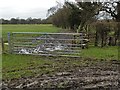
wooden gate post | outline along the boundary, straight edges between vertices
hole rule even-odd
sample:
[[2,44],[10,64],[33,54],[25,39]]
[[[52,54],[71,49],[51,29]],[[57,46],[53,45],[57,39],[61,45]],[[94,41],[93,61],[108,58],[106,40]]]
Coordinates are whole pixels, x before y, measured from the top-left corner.
[[1,38],[1,43],[2,49],[1,50],[3,54],[4,52],[4,43],[3,38]]

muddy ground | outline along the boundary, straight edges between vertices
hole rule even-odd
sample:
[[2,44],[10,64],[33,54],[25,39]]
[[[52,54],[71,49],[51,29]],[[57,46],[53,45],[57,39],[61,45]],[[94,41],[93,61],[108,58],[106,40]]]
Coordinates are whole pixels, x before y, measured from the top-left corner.
[[[90,59],[85,59],[81,60],[80,58],[74,58],[76,59],[70,58],[72,59],[66,60],[64,61],[56,58],[56,62],[60,63],[64,63],[65,64],[61,67],[56,66],[58,65],[54,65],[54,67],[56,70],[57,71],[53,73],[55,74],[50,75],[49,73],[37,75],[33,77],[23,77],[19,79],[5,80],[3,80],[2,87],[3,90],[7,90],[20,89],[26,90],[30,89],[34,90],[38,89],[39,90],[44,88],[45,89],[50,90],[48,89],[54,90],[58,90],[56,89],[61,88],[65,90],[120,90],[120,77],[119,68],[120,62],[116,60],[97,60],[97,62],[94,60]],[[77,62],[81,62],[87,61],[88,64],[86,65],[72,64],[72,65],[68,63],[72,60],[76,60]],[[47,64],[43,66],[46,67],[51,67],[51,65]],[[95,64],[94,62],[95,61]]]

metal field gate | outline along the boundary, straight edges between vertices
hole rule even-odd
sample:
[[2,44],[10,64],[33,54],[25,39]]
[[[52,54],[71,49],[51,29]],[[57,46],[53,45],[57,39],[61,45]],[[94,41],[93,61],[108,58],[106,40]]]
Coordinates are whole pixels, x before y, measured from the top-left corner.
[[11,32],[13,33],[8,33],[8,37],[9,49],[10,53],[17,54],[22,54],[39,55],[56,56],[80,56],[80,54],[82,46],[84,46],[85,34],[83,33],[48,33],[32,32]]

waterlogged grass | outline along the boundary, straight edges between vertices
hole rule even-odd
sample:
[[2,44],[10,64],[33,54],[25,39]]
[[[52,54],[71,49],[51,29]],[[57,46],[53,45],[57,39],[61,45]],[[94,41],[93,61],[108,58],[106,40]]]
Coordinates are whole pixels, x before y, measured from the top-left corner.
[[19,24],[17,25],[2,25],[2,35],[4,40],[6,41],[7,39],[7,33],[10,32],[48,32],[52,33],[57,32],[61,29],[53,26],[54,25],[48,24],[34,24],[28,25],[30,24],[23,25]]
[[81,54],[80,54],[82,57],[89,58],[104,59],[114,60],[112,59],[118,60],[118,47],[116,46],[111,46],[107,47],[102,47],[104,48],[96,47],[90,47],[87,49],[82,50]]

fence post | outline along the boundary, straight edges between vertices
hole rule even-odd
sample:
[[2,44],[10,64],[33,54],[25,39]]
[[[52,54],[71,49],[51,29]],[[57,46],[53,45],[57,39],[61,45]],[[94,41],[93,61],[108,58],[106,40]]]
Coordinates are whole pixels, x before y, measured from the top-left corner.
[[9,31],[8,36],[8,41],[9,49],[9,53],[12,53],[11,44],[11,35]]
[[3,38],[1,38],[2,50],[1,48],[2,52],[3,54],[4,52],[4,43]]

